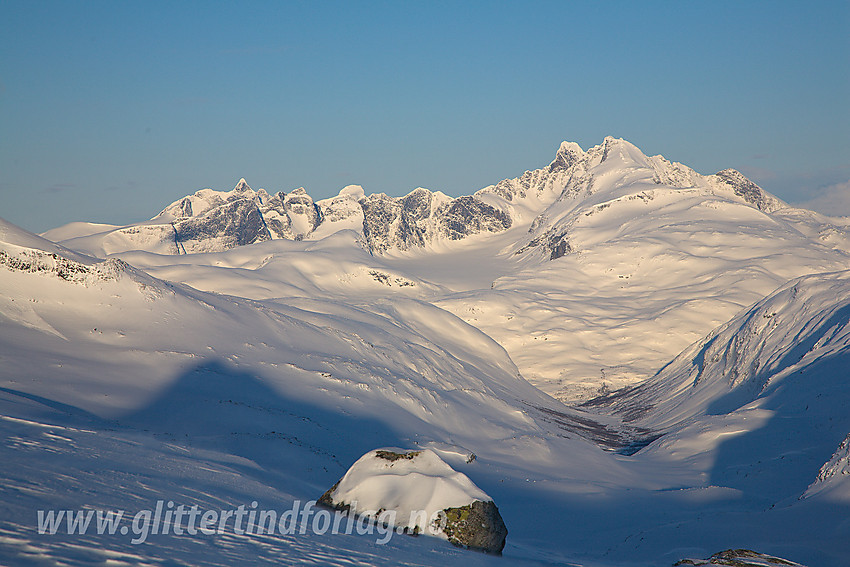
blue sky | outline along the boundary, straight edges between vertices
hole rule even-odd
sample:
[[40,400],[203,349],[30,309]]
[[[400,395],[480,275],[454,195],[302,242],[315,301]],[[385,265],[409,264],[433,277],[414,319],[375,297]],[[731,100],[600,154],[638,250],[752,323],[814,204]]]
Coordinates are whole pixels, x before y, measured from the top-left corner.
[[150,218],[171,201],[204,187],[229,191],[242,176],[255,188],[288,191],[302,185],[317,199],[335,194],[346,184],[362,184],[366,191],[402,195],[419,185],[458,196],[550,162],[561,140],[574,140],[587,149],[609,134],[630,140],[648,154],[659,154],[707,173],[734,166],[786,201],[814,201],[832,191],[850,191],[850,2],[321,2],[0,1],[0,216],[37,232],[78,219],[119,224]]

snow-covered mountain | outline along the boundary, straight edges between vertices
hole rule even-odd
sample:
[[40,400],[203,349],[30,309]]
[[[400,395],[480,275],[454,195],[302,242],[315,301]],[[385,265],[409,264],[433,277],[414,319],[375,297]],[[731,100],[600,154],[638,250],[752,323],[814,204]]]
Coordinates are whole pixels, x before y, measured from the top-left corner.
[[601,145],[590,149],[568,170],[572,173],[560,195],[523,230],[501,241],[503,262],[513,261],[514,269],[493,280],[490,290],[472,290],[439,299],[438,304],[462,317],[501,343],[529,381],[561,399],[575,400],[594,395],[599,388],[615,389],[648,378],[663,364],[701,336],[790,279],[810,273],[850,268],[850,231],[846,220],[828,219],[811,212],[788,207],[731,169],[707,177],[658,157],[646,157],[630,143],[609,138]]
[[[843,565],[850,561],[846,520],[850,301],[850,223],[789,207],[731,169],[707,176],[611,137],[588,151],[565,141],[550,164],[458,198],[420,188],[402,197],[367,194],[350,185],[333,198],[315,201],[302,189],[274,195],[241,182],[230,192],[204,190],[175,201],[150,221],[124,227],[74,223],[37,236],[0,221],[0,424],[6,440],[0,460],[5,509],[0,516],[0,563],[113,560],[131,563],[297,563],[299,556],[334,565],[571,564],[591,566],[660,565],[744,547],[810,565]],[[281,510],[323,495],[360,456],[378,448],[429,449],[496,501],[509,533],[502,559],[461,552],[430,538],[395,538],[385,545],[357,534],[245,536],[228,532],[205,539],[159,536],[151,547],[116,536],[34,535],[34,509],[142,509],[161,499],[214,510],[252,504]]]
[[578,202],[596,193],[606,194],[606,201],[595,206],[610,206],[606,177],[617,176],[618,186],[646,183],[678,189],[699,189],[709,193],[723,195],[770,213],[784,205],[733,169],[705,177],[686,167],[657,156],[649,159],[630,143],[610,137],[586,153],[575,143],[564,142],[548,166],[505,180],[467,196],[455,198],[420,187],[401,198],[377,194],[366,196],[359,186],[347,186],[334,198],[314,201],[303,188],[271,195],[263,189],[254,192],[243,178],[228,192],[205,189],[175,201],[149,221],[124,227],[110,227],[99,233],[101,226],[67,226],[46,234],[66,240],[85,239],[75,242],[76,248],[87,248],[97,256],[136,249],[175,254],[222,251],[238,246],[274,239],[304,240],[320,238],[342,229],[353,228],[361,232],[366,246],[371,252],[401,251],[446,241],[457,241],[481,233],[497,233],[531,221],[530,236],[523,248],[542,247],[552,260],[565,254],[570,247],[566,231],[570,222],[564,218]]
[[[579,400],[646,379],[689,344],[795,276],[850,268],[850,230],[847,222],[789,207],[732,169],[706,176],[659,156],[649,157],[627,141],[610,138],[585,152],[575,143],[563,142],[549,165],[482,189],[471,196],[452,198],[420,188],[401,198],[364,194],[362,187],[348,186],[336,197],[315,202],[300,189],[284,195],[251,190],[243,180],[230,192],[204,190],[174,202],[150,222],[127,227],[69,225],[43,234],[67,247],[100,257],[117,255],[156,275],[205,289],[262,299],[287,295],[349,295],[363,292],[362,282],[375,278],[416,283],[401,291],[445,308],[499,342],[531,383],[563,400]],[[183,251],[218,251],[219,256],[182,255]]]

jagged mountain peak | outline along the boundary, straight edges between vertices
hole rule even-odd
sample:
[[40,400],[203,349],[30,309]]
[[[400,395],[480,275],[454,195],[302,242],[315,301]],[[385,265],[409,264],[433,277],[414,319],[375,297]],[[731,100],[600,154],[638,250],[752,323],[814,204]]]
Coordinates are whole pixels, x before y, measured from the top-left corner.
[[240,178],[239,182],[238,182],[234,188],[234,192],[244,192],[252,190],[244,178]]
[[588,155],[592,156],[591,162],[595,165],[606,162],[619,165],[645,167],[649,166],[649,158],[635,145],[624,139],[611,136],[606,136],[603,143],[588,150]]
[[434,193],[430,190],[426,188],[422,187],[418,187],[406,194],[405,196],[424,194],[432,194]]
[[549,164],[549,171],[552,172],[559,170],[566,170],[579,160],[585,153],[583,149],[576,142],[563,141],[560,146],[553,161]]
[[564,140],[566,141],[562,141],[556,154],[569,154],[567,153],[579,154],[579,155],[584,153],[584,151],[578,143],[572,141],[568,141]]

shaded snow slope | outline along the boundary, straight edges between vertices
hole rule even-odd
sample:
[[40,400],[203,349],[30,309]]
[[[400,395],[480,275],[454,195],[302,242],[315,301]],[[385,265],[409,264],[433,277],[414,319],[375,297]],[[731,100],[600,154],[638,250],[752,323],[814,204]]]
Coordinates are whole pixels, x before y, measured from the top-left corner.
[[[707,470],[713,483],[733,487],[773,504],[794,502],[801,494],[818,495],[838,506],[837,494],[846,494],[850,478],[846,474],[846,440],[850,427],[850,414],[845,410],[850,396],[850,271],[803,277],[793,281],[690,347],[648,382],[594,401],[590,405],[608,405],[627,420],[665,435],[645,450],[645,456],[667,454]],[[819,485],[825,482],[843,485],[831,491],[818,491]]]

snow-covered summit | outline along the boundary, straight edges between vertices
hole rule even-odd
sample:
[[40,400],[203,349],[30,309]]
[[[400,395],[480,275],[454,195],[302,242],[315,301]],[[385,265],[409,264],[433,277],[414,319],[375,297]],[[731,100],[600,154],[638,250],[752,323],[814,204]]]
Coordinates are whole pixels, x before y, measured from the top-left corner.
[[11,247],[23,249],[32,249],[52,254],[56,254],[75,261],[87,264],[92,263],[94,259],[75,252],[41,236],[32,233],[5,220],[0,217],[0,246],[6,249]]

